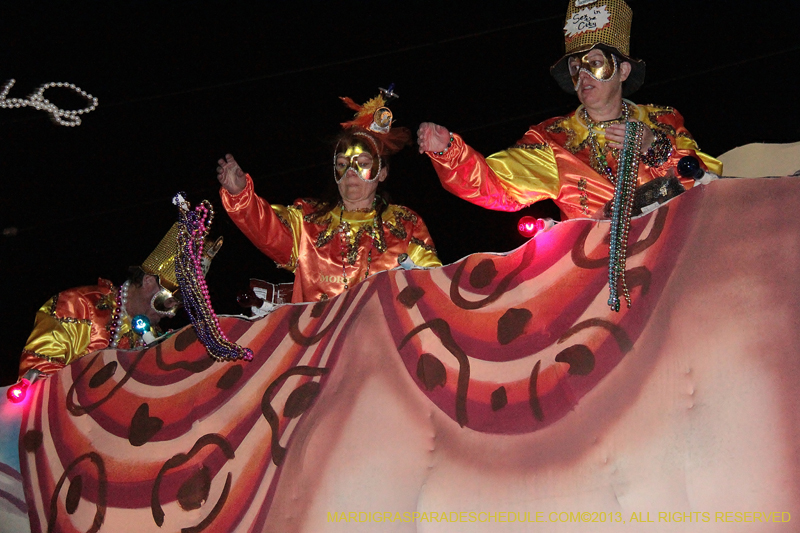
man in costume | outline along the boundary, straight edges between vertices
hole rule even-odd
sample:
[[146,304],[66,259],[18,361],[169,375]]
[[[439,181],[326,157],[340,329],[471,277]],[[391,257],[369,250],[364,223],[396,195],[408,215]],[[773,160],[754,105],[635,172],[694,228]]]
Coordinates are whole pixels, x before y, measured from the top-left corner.
[[338,198],[329,201],[297,200],[292,206],[270,205],[255,194],[251,177],[244,173],[230,154],[219,160],[217,170],[223,204],[234,222],[256,247],[282,267],[295,273],[292,302],[303,302],[324,300],[341,293],[372,274],[398,266],[398,260],[406,257],[420,267],[440,266],[432,240],[422,219],[413,211],[405,207],[388,203],[376,189],[388,176],[387,158],[408,144],[411,134],[407,128],[392,128],[392,114],[386,104],[391,97],[397,97],[390,89],[360,106],[348,98],[342,98],[346,104],[357,112],[353,120],[342,124],[344,131],[337,137],[334,153],[333,175],[338,189]]
[[703,170],[721,174],[721,163],[700,151],[684,125],[682,116],[673,108],[638,104],[622,98],[637,90],[644,80],[645,62],[630,57],[629,46],[632,11],[623,0],[570,0],[564,29],[566,53],[551,69],[551,73],[564,91],[577,94],[581,104],[577,110],[567,116],[552,118],[530,128],[515,146],[486,158],[464,143],[461,137],[436,124],[422,123],[418,131],[419,148],[430,157],[445,189],[464,199],[487,208],[505,211],[516,211],[543,199],[551,199],[560,207],[562,219],[594,216],[613,198],[626,121],[641,121],[641,164],[638,169],[637,186],[657,179],[676,176],[684,189],[691,188],[695,182],[690,178],[678,177],[675,167],[683,156],[696,156]]
[[[19,371],[21,377],[33,370],[46,377],[89,353],[106,348],[132,349],[146,344],[147,323],[155,332],[162,317],[173,316],[180,304],[174,266],[177,249],[177,225],[174,225],[142,265],[130,267],[128,279],[119,287],[100,277],[96,285],[73,288],[59,293],[46,302],[37,312],[34,328],[23,350]],[[136,329],[132,323],[132,317],[137,317]]]

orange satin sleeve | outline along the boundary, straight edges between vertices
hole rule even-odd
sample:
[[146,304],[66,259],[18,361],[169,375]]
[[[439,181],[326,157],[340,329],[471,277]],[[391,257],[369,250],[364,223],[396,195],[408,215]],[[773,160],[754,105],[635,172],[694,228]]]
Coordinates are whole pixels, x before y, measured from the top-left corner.
[[[297,237],[289,221],[285,219],[281,219],[275,209],[255,194],[252,180],[250,176],[246,174],[246,185],[244,190],[236,196],[232,195],[223,188],[219,189],[223,205],[233,221],[246,237],[263,253],[271,258],[280,266],[294,272],[299,254]],[[282,206],[274,206],[287,214],[289,209]]]

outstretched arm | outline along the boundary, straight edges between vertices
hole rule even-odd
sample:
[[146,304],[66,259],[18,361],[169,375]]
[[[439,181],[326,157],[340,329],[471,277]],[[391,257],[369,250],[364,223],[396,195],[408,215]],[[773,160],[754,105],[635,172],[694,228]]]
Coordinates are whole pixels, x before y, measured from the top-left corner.
[[529,132],[523,139],[524,143],[486,158],[465,143],[459,135],[451,133],[444,127],[431,123],[422,123],[418,130],[418,141],[420,150],[429,156],[444,188],[460,198],[489,209],[504,211],[516,211],[545,198],[556,198],[559,188],[557,164],[553,153],[546,144]]
[[[294,271],[298,250],[297,240],[289,224],[284,223],[271,205],[255,194],[251,178],[242,170],[231,154],[226,154],[225,158],[218,161],[217,176],[221,186],[220,194],[223,205],[233,221],[243,233],[258,249],[271,258],[280,266]],[[276,206],[277,209],[288,210],[282,206]]]

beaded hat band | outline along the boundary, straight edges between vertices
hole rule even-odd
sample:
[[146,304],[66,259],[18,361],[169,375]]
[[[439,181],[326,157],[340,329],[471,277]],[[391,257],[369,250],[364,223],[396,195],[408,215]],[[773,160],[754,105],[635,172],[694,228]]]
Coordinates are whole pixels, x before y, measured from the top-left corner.
[[568,60],[570,56],[586,52],[594,48],[598,48],[614,54],[631,65],[631,71],[628,77],[623,83],[623,96],[631,95],[642,85],[645,75],[645,62],[630,56],[630,33],[632,18],[632,9],[622,0],[570,0],[564,28],[565,38],[565,55],[550,68],[551,74],[556,80],[561,88],[570,94],[574,94],[575,88],[569,71]]

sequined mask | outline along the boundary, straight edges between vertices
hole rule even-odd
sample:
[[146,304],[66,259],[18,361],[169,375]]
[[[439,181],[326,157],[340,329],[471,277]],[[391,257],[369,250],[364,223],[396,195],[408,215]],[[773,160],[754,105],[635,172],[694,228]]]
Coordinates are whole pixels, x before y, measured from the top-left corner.
[[[605,50],[594,49],[581,56],[571,56],[568,61],[569,71],[574,85],[577,89],[580,72],[584,71],[597,81],[603,82],[611,80],[616,74],[618,65],[616,57]],[[595,50],[602,52],[602,58],[595,53],[591,59],[589,55]]]
[[150,306],[161,316],[174,317],[178,308],[180,307],[180,302],[174,293],[162,287],[159,291],[155,293],[151,299]]

